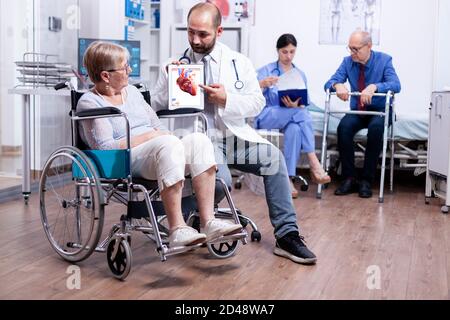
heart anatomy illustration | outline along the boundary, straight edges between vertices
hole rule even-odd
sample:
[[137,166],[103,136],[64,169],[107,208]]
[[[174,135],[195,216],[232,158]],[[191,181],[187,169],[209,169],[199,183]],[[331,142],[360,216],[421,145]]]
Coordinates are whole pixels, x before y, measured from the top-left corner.
[[183,91],[190,94],[190,95],[195,96],[197,95],[198,86],[196,82],[195,81],[195,74],[191,72],[193,71],[191,70],[187,70],[183,68],[179,68],[179,76],[177,80],[177,84],[180,88]]

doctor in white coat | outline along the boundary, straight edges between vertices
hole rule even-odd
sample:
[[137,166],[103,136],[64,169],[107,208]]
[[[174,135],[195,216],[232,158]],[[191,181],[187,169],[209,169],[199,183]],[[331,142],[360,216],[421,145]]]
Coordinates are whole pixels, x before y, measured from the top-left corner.
[[[219,165],[218,177],[222,178],[231,186],[230,167],[246,172],[262,176],[264,180],[266,199],[276,241],[274,253],[301,264],[314,264],[318,258],[305,245],[304,238],[300,235],[292,199],[289,179],[284,158],[280,150],[261,137],[256,131],[247,124],[246,119],[258,116],[265,104],[265,99],[262,94],[254,67],[248,58],[216,41],[223,31],[220,11],[212,3],[200,3],[192,7],[188,15],[188,36],[190,47],[185,53],[182,62],[172,59],[173,63],[181,63],[185,61],[193,63],[203,63],[205,67],[205,85],[199,85],[205,91],[205,113],[208,119],[209,135],[216,147],[216,160]],[[158,110],[168,108],[168,77],[166,64],[161,69],[157,85],[152,92],[152,106]]]

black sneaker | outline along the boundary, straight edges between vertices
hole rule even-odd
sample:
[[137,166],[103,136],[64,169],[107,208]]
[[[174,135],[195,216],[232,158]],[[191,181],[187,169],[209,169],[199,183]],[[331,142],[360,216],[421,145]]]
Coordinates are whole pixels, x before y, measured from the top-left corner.
[[305,245],[303,236],[299,236],[298,232],[294,231],[287,234],[281,238],[276,240],[276,245],[273,252],[276,255],[288,258],[297,263],[304,264],[315,264],[317,260],[316,256]]

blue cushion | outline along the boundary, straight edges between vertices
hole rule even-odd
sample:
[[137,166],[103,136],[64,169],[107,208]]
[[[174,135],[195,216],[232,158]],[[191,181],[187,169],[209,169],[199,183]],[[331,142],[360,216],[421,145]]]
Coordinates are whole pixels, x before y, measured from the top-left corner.
[[[127,178],[130,173],[130,154],[129,150],[83,150],[84,153],[90,158],[94,165],[100,178],[110,179],[114,179]],[[84,176],[76,164],[72,164],[73,176],[76,178],[80,178]]]

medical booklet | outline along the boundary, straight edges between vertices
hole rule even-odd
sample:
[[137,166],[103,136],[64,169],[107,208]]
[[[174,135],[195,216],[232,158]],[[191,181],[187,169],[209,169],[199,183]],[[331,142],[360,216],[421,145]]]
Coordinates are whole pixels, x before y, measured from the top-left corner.
[[307,89],[291,89],[289,90],[282,90],[278,92],[279,96],[279,102],[280,106],[286,107],[282,100],[282,97],[287,96],[293,101],[295,101],[299,98],[301,98],[298,105],[302,105],[306,106],[309,104],[308,99],[308,93]]
[[308,97],[308,90],[306,89],[306,85],[303,78],[298,70],[294,68],[280,76],[277,83],[279,99],[280,106],[286,107],[281,99],[284,96],[289,96],[292,101],[294,101],[301,97],[300,104],[306,106],[309,104]]

